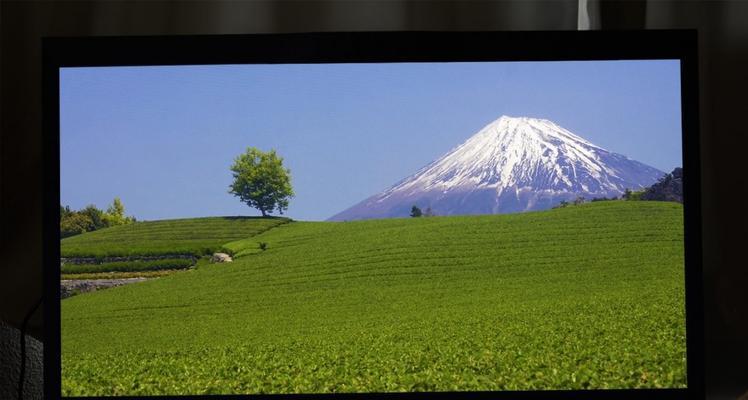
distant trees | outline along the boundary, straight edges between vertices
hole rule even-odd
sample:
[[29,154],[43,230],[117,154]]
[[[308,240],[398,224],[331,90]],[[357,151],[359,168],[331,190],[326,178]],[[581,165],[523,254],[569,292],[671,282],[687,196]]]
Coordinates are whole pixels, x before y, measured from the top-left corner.
[[410,216],[413,217],[432,217],[437,215],[429,205],[425,210],[422,211],[418,206],[414,205],[412,206]]
[[[633,192],[630,188],[626,188],[619,198],[615,197],[595,197],[591,199],[592,202],[622,200],[629,201],[664,201],[683,202],[683,191],[682,187],[683,177],[683,172],[681,167],[677,167],[672,172],[661,177],[657,182],[650,186]],[[566,200],[562,200],[558,205],[551,208],[563,208],[572,205],[576,205],[583,204],[586,200],[581,196],[577,196],[572,203]]]
[[106,212],[103,217],[105,223],[109,226],[120,225],[128,223],[127,218],[124,214],[125,210],[123,205],[121,201],[118,197],[115,197],[112,204],[108,207]]
[[621,197],[623,200],[630,201],[639,201],[643,200],[642,196],[645,192],[645,190],[633,191],[627,189]]
[[638,191],[632,191],[627,188],[621,197],[623,200],[634,201],[664,201],[683,202],[683,169],[677,166],[671,173],[666,174],[651,186]]
[[570,203],[569,202],[565,200],[561,200],[557,206],[553,207],[554,208],[563,208],[567,207]]
[[115,197],[111,205],[104,211],[91,204],[82,209],[77,211],[71,210],[69,206],[60,206],[60,234],[62,238],[117,225],[121,225],[136,222],[135,218],[131,216],[125,216],[125,210],[124,206],[119,198]]
[[633,201],[638,201],[642,200],[642,195],[645,191],[646,190],[633,191],[627,188],[626,188],[624,192],[621,197],[622,200]]
[[88,215],[76,212],[72,212],[61,218],[60,225],[60,235],[62,238],[84,233],[91,230],[94,230],[93,223]]
[[107,226],[105,222],[104,211],[100,210],[94,205],[92,204],[87,206],[83,209],[78,212],[85,216],[91,221],[92,227],[90,230],[95,230],[103,228]]
[[670,173],[665,175],[656,183],[644,190],[641,196],[641,200],[662,201],[666,201],[683,202],[683,173],[682,168],[677,167]]
[[639,201],[643,200],[642,197],[645,191],[643,190],[639,191],[632,192],[632,193],[629,199],[631,201]]
[[250,207],[258,209],[264,217],[275,210],[282,214],[287,208],[290,200],[294,195],[290,181],[290,170],[283,167],[283,159],[276,154],[275,150],[265,152],[253,147],[248,147],[246,152],[236,157],[230,169],[233,174],[233,181],[228,192],[238,197]]
[[570,202],[566,200],[561,200],[557,206],[551,207],[554,209],[559,208],[563,208],[567,207],[571,205],[579,205],[585,203],[586,199],[582,196],[578,196],[571,202]]

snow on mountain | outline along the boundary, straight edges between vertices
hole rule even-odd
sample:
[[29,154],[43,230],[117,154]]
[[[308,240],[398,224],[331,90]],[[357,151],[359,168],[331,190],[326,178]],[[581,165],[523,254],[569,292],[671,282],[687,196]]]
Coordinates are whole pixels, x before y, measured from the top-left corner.
[[466,141],[435,161],[381,193],[373,196],[334,216],[330,220],[348,220],[407,216],[414,204],[423,209],[430,207],[438,215],[485,214],[517,212],[546,209],[556,205],[562,200],[570,200],[582,195],[586,198],[619,196],[627,188],[636,190],[653,184],[666,173],[627,157],[601,148],[548,120],[523,117],[503,116],[486,126]]

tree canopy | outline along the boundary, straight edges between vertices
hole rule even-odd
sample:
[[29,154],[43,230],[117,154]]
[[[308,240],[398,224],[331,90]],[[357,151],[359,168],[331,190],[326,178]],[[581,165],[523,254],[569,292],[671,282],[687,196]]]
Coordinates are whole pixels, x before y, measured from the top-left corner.
[[238,197],[250,207],[258,209],[264,217],[276,210],[281,214],[288,208],[289,201],[294,195],[290,180],[290,170],[283,167],[283,159],[276,154],[275,150],[265,152],[253,147],[248,147],[246,152],[236,157],[232,166],[233,181],[228,192]]
[[119,198],[115,197],[112,203],[108,208],[106,212],[91,204],[82,209],[77,211],[71,210],[69,206],[60,206],[60,233],[62,238],[95,230],[118,225],[128,224],[137,221],[134,217],[125,216],[125,210],[124,206]]

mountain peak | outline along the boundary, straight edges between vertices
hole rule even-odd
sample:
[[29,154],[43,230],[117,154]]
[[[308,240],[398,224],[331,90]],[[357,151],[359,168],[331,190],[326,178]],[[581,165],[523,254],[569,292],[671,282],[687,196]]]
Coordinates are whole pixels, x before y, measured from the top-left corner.
[[523,116],[517,117],[504,115],[485,126],[478,134],[482,133],[508,133],[497,138],[500,139],[515,136],[530,138],[541,138],[545,140],[556,138],[561,140],[582,143],[587,146],[598,148],[599,147],[579,136],[563,128],[550,120]]
[[546,119],[502,115],[446,154],[387,190],[331,218],[332,220],[397,216],[405,216],[412,205],[429,206],[440,215],[513,212],[549,208],[562,200],[572,199],[579,195],[591,197],[616,196],[628,189],[638,189],[652,184],[665,173],[623,156],[604,149]]
[[495,120],[494,122],[499,122],[514,123],[534,121],[546,121],[548,120],[538,118],[534,118],[525,116],[521,116],[515,117],[507,115],[502,115],[502,116]]

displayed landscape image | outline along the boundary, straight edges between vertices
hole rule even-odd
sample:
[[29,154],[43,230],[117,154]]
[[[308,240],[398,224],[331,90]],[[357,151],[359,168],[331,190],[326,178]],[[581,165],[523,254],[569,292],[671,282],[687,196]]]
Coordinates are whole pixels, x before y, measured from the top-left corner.
[[61,339],[63,396],[145,395],[622,389],[686,387],[685,303],[679,68],[677,61],[654,61],[154,67],[62,69],[61,74]]

